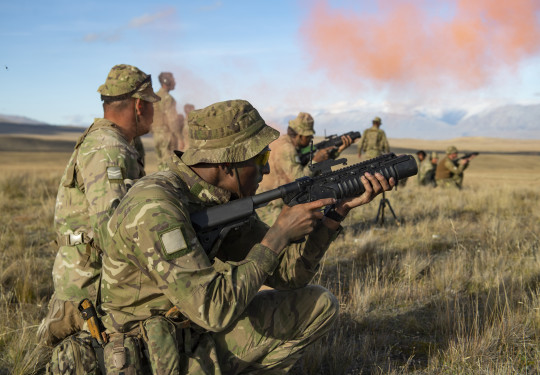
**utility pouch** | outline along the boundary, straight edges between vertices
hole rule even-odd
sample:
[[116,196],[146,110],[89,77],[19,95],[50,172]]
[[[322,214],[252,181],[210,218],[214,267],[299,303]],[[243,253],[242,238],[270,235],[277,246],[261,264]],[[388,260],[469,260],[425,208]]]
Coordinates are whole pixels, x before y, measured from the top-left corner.
[[111,334],[110,340],[104,348],[104,361],[107,375],[133,375],[144,374],[148,372],[143,367],[143,361],[141,348],[137,337],[129,336],[122,333]]
[[141,331],[143,335],[144,344],[146,349],[147,355],[153,374],[161,375],[164,374],[179,374],[181,367],[181,359],[178,347],[178,343],[176,335],[176,326],[172,321],[165,317],[161,316],[154,316],[141,323],[142,327]]
[[47,374],[78,375],[101,375],[99,367],[92,343],[92,337],[87,331],[82,331],[70,336],[65,339],[53,349],[51,361],[47,367]]

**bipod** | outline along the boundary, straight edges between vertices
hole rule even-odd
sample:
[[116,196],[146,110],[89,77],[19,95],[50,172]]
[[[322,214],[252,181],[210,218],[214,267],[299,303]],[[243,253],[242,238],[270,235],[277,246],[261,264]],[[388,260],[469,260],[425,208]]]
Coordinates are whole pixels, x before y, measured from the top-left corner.
[[387,205],[395,221],[398,226],[400,225],[400,222],[395,213],[391,205],[389,200],[385,198],[385,193],[383,190],[383,195],[380,201],[376,218],[375,219],[374,223],[380,225],[384,224],[385,218],[385,208]]

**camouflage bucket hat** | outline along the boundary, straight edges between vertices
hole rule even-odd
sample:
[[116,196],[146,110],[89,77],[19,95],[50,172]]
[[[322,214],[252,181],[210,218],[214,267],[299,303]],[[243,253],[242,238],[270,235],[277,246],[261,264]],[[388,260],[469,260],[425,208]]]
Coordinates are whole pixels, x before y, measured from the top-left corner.
[[200,163],[235,163],[245,161],[257,155],[273,141],[279,137],[279,132],[266,124],[255,108],[248,102],[244,100],[231,100],[213,104],[205,108],[191,111],[188,116],[188,122],[190,146],[182,156],[182,161],[188,165],[194,165]]
[[382,122],[380,117],[375,117],[372,121],[372,123],[382,124]]
[[131,97],[141,99],[150,102],[157,102],[161,98],[155,94],[152,88],[151,75],[148,75],[136,67],[124,64],[120,64],[113,67],[110,71],[104,84],[99,87],[97,91],[101,94],[101,100],[107,99],[111,101],[123,100]]
[[289,127],[294,130],[297,134],[305,136],[315,135],[314,126],[314,121],[312,116],[308,113],[300,112],[295,119],[289,121]]
[[438,157],[438,156],[437,152],[433,151],[432,153],[431,151],[430,158],[431,159],[437,159]]
[[449,154],[458,153],[458,149],[454,146],[449,146],[446,150],[446,154],[449,155]]

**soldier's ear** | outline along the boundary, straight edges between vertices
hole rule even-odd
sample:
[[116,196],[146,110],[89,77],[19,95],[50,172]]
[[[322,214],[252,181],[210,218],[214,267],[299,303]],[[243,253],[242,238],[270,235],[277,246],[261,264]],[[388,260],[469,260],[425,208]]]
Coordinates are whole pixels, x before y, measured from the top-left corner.
[[141,99],[139,98],[137,98],[135,102],[135,108],[137,115],[141,116],[140,115],[142,114],[142,110],[143,104]]

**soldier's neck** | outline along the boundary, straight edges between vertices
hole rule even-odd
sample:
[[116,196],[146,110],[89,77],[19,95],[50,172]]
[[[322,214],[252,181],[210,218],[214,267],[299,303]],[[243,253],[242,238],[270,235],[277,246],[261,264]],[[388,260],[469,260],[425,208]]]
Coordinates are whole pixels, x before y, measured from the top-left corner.
[[134,114],[131,109],[129,112],[125,111],[108,111],[104,113],[104,118],[116,124],[121,133],[126,139],[128,142],[132,142],[133,139],[136,135],[136,122]]

